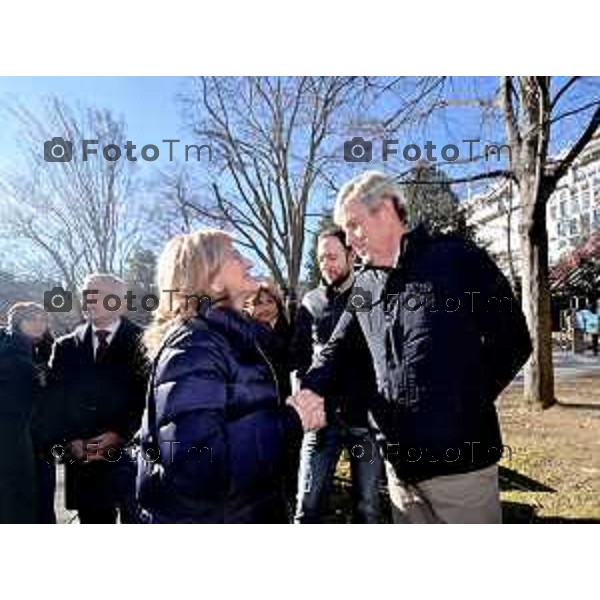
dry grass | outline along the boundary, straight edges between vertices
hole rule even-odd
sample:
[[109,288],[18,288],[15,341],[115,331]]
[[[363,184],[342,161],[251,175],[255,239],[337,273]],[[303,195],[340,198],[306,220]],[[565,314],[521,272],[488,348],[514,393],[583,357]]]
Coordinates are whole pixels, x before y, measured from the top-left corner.
[[[510,471],[507,478],[503,478],[504,488],[502,498],[506,503],[506,522],[545,522],[600,521],[600,375],[578,377],[558,382],[556,392],[559,403],[546,411],[530,411],[523,403],[520,388],[513,387],[501,397],[499,405],[505,444],[511,447],[510,457],[506,455],[501,464]],[[553,491],[537,491],[535,485],[511,486],[515,472],[547,487]]]
[[[556,388],[558,404],[545,411],[530,410],[523,402],[521,388],[515,385],[502,395],[498,403],[505,445],[509,447],[501,463],[501,482],[504,523],[575,522],[600,522],[600,373],[592,376],[583,376],[558,382]],[[343,460],[339,464],[328,522],[347,523],[352,521],[350,498],[349,469],[347,461]]]
[[[502,461],[501,481],[504,521],[509,523],[564,522],[600,522],[600,373],[592,376],[584,376],[557,382],[557,405],[545,411],[532,411],[524,405],[520,388],[512,387],[498,400],[505,445],[511,448]],[[329,515],[323,520],[335,523],[352,523],[351,493],[348,462],[343,459],[338,466]],[[59,483],[57,503],[59,521],[68,522],[75,514],[65,511],[62,505],[62,486]],[[387,502],[385,492],[381,491],[385,506]],[[382,519],[387,520],[387,510]]]

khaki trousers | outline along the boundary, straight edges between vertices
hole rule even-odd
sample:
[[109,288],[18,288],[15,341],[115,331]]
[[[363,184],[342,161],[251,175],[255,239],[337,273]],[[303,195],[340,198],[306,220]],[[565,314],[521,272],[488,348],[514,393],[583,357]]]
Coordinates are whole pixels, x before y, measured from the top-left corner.
[[386,471],[392,508],[393,522],[397,524],[440,523],[501,523],[502,519],[498,480],[498,466],[494,465],[474,472],[438,477],[415,484],[408,484],[398,478],[391,464],[386,461]]

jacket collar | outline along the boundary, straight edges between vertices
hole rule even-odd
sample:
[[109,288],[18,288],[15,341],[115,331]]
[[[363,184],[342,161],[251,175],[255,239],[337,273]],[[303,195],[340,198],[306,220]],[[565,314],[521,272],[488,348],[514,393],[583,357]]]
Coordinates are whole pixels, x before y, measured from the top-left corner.
[[419,251],[424,246],[430,242],[431,236],[424,224],[420,223],[403,235],[400,241],[400,251],[395,266],[396,269],[401,268],[406,261],[407,257]]
[[5,342],[10,344],[18,350],[30,352],[32,348],[32,342],[30,338],[17,329],[7,327],[3,329],[0,327],[0,340],[1,342],[3,337]]
[[408,258],[425,246],[431,241],[431,236],[424,224],[419,224],[410,230],[401,237],[399,252],[394,267],[373,266],[368,264],[362,266],[359,272],[370,271],[368,270],[376,271],[391,272],[402,268]]
[[203,320],[211,327],[229,339],[236,339],[236,344],[240,344],[247,348],[255,348],[257,340],[263,337],[263,328],[265,334],[271,330],[236,310],[226,307],[207,307],[199,311],[198,317]]
[[[92,323],[88,322],[80,325],[74,332],[80,344],[87,348],[89,355],[93,361],[93,328]],[[129,321],[125,318],[121,316],[118,326],[115,331],[110,343],[110,347],[113,348],[118,345],[119,341],[127,330]]]
[[322,278],[319,286],[328,298],[336,296],[343,293],[353,287],[354,283],[354,274],[352,270],[348,274],[348,275],[340,284],[336,285],[330,285],[325,282]]

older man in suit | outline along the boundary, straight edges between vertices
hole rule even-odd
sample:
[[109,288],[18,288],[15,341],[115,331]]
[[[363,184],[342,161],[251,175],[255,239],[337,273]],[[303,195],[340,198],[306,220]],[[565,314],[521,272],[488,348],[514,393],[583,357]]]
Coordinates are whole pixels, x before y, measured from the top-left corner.
[[83,287],[83,305],[86,322],[71,333],[57,340],[54,346],[50,364],[51,382],[62,397],[61,430],[63,439],[68,441],[66,460],[66,508],[77,509],[80,523],[116,523],[118,511],[121,523],[136,522],[138,513],[135,502],[135,467],[128,448],[134,434],[139,427],[144,406],[147,372],[147,363],[141,340],[141,329],[123,316],[125,288],[124,282],[115,276],[107,274],[95,274],[87,277]]

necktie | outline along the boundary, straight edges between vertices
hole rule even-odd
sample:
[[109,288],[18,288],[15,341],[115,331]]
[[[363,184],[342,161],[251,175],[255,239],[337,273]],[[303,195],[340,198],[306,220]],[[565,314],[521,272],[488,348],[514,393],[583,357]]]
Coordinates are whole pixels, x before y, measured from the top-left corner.
[[95,363],[102,363],[109,347],[108,340],[110,333],[109,331],[101,330],[96,330],[95,334],[97,338],[98,342],[95,359]]

